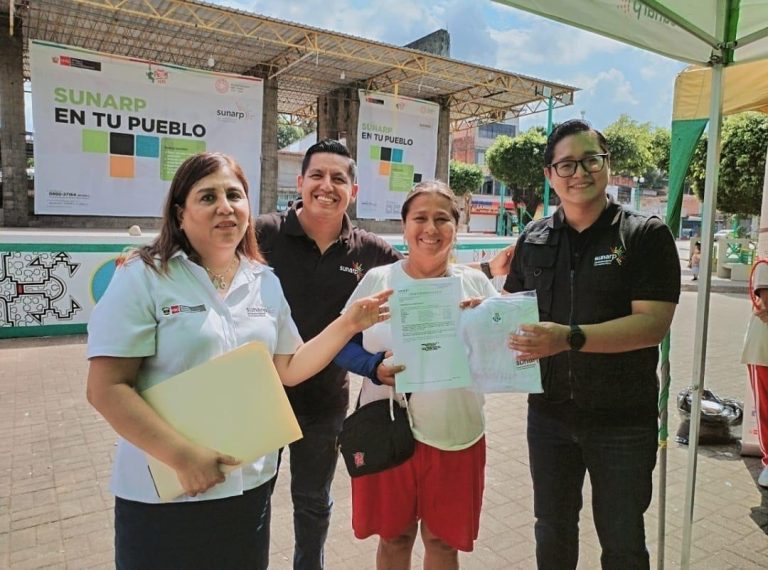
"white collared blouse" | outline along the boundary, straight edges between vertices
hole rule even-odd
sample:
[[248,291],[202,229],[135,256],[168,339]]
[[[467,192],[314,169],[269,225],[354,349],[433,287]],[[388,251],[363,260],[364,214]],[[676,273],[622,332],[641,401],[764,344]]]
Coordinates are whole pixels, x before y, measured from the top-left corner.
[[[302,342],[278,280],[270,268],[262,264],[242,259],[226,297],[220,297],[203,268],[190,260],[184,253],[178,253],[169,260],[168,274],[158,274],[136,257],[118,268],[107,290],[94,309],[88,324],[88,358],[100,356],[143,358],[136,381],[136,390],[141,391],[251,341],[262,341],[271,354],[293,354]],[[148,470],[144,452],[120,437],[114,462],[111,489],[115,495],[125,499],[149,503],[159,502]],[[276,451],[229,474],[226,481],[195,497],[183,496],[176,501],[195,501],[234,496],[267,482],[276,473],[277,455]]]

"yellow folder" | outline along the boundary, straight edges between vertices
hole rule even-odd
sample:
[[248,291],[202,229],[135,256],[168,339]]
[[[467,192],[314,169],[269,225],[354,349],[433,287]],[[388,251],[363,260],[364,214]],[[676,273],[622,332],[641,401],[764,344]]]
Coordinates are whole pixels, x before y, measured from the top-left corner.
[[[173,377],[142,392],[141,395],[160,416],[190,441],[232,456],[248,463],[301,438],[302,434],[269,353],[262,343],[254,341]],[[148,463],[159,497],[165,502],[185,494],[175,470],[147,454]]]

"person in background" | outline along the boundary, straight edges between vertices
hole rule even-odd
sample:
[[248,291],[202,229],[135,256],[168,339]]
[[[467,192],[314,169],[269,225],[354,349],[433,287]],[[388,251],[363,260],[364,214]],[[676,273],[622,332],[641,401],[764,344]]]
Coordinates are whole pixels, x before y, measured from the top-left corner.
[[[120,435],[113,468],[111,488],[115,496],[115,564],[120,570],[240,568],[266,569],[269,562],[270,481],[276,473],[277,451],[250,463],[192,443],[159,417],[141,397],[139,392],[249,342],[259,340],[267,346],[283,384],[295,386],[324,367],[354,334],[387,316],[382,306],[390,291],[360,301],[303,345],[277,278],[264,266],[251,226],[248,185],[240,166],[230,157],[214,152],[192,155],[176,171],[164,206],[161,231],[153,243],[131,253],[119,267],[89,320],[87,399]],[[171,503],[161,504],[149,473],[145,452],[174,468],[187,494]],[[221,467],[238,468],[225,477]]]
[[658,218],[639,215],[612,201],[605,192],[609,179],[610,153],[603,135],[582,120],[571,120],[557,126],[549,136],[544,155],[544,173],[562,203],[553,216],[530,223],[520,237],[504,288],[508,292],[536,290],[541,323],[521,325],[522,333],[510,335],[509,346],[524,360],[540,359],[544,393],[529,395],[527,438],[534,491],[536,554],[539,569],[572,569],[577,567],[579,531],[578,526],[585,472],[590,472],[594,521],[602,549],[602,568],[626,570],[650,567],[645,541],[644,516],[652,497],[652,477],[657,450],[658,345],[670,327],[680,290],[680,262],[672,233]]
[[[383,471],[352,479],[353,525],[355,536],[362,540],[374,534],[380,536],[375,565],[379,570],[410,569],[413,545],[419,530],[424,544],[424,569],[449,570],[458,568],[458,550],[471,551],[478,532],[484,485],[485,451],[483,397],[469,388],[412,393],[407,406],[416,442],[415,454],[402,464]],[[455,243],[459,209],[454,194],[446,184],[436,181],[418,183],[405,199],[401,211],[404,239],[410,252],[407,259],[368,271],[351,297],[347,306],[381,287],[399,287],[413,280],[454,276],[461,278],[462,307],[472,307],[484,298],[499,294],[481,272],[466,266],[448,263]],[[379,365],[376,372],[361,370],[343,352],[335,360],[353,371],[366,374],[361,391],[361,405],[389,397],[392,386],[395,374],[403,367]],[[389,325],[375,327],[352,340],[352,355],[359,340],[367,353],[389,353],[392,348],[392,331]]]
[[693,275],[692,280],[695,281],[698,279],[700,267],[701,259],[701,245],[700,241],[696,241],[690,258],[689,265]]
[[758,441],[761,453],[762,467],[757,480],[758,485],[764,488],[768,488],[768,263],[761,261],[754,266],[751,282],[753,301],[753,313],[750,319],[745,337],[741,361],[747,365],[750,383],[754,399]]
[[[340,141],[325,139],[311,146],[305,154],[297,184],[300,199],[286,212],[265,214],[256,218],[256,230],[261,250],[280,281],[302,338],[309,340],[336,318],[363,277],[371,268],[392,263],[403,257],[380,237],[354,226],[346,212],[357,196],[356,165],[347,148]],[[329,529],[332,504],[330,490],[338,457],[337,440],[349,403],[347,371],[335,364],[331,364],[301,385],[286,390],[305,438],[290,445],[291,496],[293,501],[295,546],[293,564],[295,570],[317,570],[324,567],[324,546]],[[484,266],[489,276],[506,275],[512,248],[503,250]],[[383,353],[377,357],[380,364],[384,357]]]

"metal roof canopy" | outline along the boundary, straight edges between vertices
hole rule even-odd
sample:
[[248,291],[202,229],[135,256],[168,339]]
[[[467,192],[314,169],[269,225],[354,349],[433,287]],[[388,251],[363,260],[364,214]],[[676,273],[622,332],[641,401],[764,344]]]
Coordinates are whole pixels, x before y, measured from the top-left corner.
[[[357,88],[394,93],[414,98],[439,101],[448,106],[453,130],[546,110],[551,95],[554,108],[571,105],[576,88],[387,44],[270,18],[230,8],[185,0],[11,0],[22,21],[25,54],[24,73],[29,78],[28,44],[33,39],[74,46],[95,51],[180,66],[272,78],[278,81],[278,113],[304,118],[317,118],[317,98],[343,88]],[[216,61],[213,69],[208,66],[209,57]]]

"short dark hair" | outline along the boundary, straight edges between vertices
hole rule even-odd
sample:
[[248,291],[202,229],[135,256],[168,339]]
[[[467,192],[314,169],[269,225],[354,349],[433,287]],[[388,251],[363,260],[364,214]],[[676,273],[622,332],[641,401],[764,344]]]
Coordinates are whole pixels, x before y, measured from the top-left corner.
[[334,154],[345,157],[349,160],[348,172],[352,183],[356,183],[356,174],[357,170],[355,161],[346,146],[338,140],[327,138],[319,141],[307,149],[302,162],[301,171],[302,176],[305,175],[310,163],[312,155],[319,153],[327,153]]
[[458,224],[460,212],[456,196],[447,183],[438,180],[422,181],[415,185],[406,197],[401,208],[401,219],[405,223],[412,201],[418,196],[428,194],[437,194],[449,200],[451,204],[451,213],[455,223]]
[[581,119],[573,119],[563,122],[555,127],[548,137],[544,153],[544,166],[547,167],[551,166],[553,158],[555,146],[564,138],[571,135],[582,132],[594,132],[601,148],[605,152],[609,152],[607,142],[604,136],[601,132],[594,128],[587,122]]

